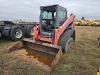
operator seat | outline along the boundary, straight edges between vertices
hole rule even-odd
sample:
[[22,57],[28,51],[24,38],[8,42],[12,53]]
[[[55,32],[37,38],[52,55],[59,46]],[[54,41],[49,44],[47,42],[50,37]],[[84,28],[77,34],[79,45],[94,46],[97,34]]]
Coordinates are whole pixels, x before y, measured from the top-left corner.
[[52,33],[55,28],[53,21],[49,20],[47,21],[45,21],[43,22],[41,27],[42,27],[41,33],[40,31],[41,36],[51,38],[52,37]]
[[53,31],[51,30],[55,29],[55,27],[53,21],[45,21],[42,23],[42,27],[43,31]]

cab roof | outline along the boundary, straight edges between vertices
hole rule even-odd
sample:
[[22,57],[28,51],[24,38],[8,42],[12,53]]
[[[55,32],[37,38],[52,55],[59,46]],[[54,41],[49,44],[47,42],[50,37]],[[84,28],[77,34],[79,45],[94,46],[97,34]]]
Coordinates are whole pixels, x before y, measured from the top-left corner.
[[68,10],[67,9],[57,4],[53,5],[43,6],[40,7],[41,10],[52,11],[56,11],[58,7],[59,8],[64,10]]

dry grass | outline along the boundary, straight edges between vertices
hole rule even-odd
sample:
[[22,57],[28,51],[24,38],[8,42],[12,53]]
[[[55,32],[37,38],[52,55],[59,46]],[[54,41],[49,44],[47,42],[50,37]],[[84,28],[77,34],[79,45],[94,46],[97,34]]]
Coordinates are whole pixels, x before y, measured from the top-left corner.
[[[96,73],[98,69],[100,62],[100,49],[97,45],[97,39],[100,35],[100,27],[85,27],[79,26],[81,27],[75,27],[76,31],[76,41],[75,43],[69,51],[65,54],[63,56],[62,60],[56,65],[54,69],[50,74],[51,75],[96,75]],[[0,40],[0,75],[45,75],[49,74],[39,69],[33,65],[22,60],[18,58],[13,57],[13,56],[8,53],[7,54],[7,50],[16,42],[12,42],[7,40],[3,41],[5,40]]]

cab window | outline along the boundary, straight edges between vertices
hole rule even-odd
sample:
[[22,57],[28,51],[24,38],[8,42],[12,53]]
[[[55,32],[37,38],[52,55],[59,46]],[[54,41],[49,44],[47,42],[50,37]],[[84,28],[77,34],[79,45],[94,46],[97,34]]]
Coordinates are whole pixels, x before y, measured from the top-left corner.
[[66,12],[64,11],[59,11],[58,13],[58,17],[61,19],[65,19],[66,17]]

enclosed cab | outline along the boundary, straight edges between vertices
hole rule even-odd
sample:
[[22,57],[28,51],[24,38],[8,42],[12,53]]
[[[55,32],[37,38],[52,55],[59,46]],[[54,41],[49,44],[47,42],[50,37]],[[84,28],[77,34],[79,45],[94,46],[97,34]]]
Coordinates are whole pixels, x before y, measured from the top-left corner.
[[40,35],[44,37],[51,37],[52,36],[52,32],[53,30],[58,28],[66,21],[67,17],[67,9],[61,6],[57,5],[52,5],[54,6],[42,6],[40,7],[41,11],[40,20]]

